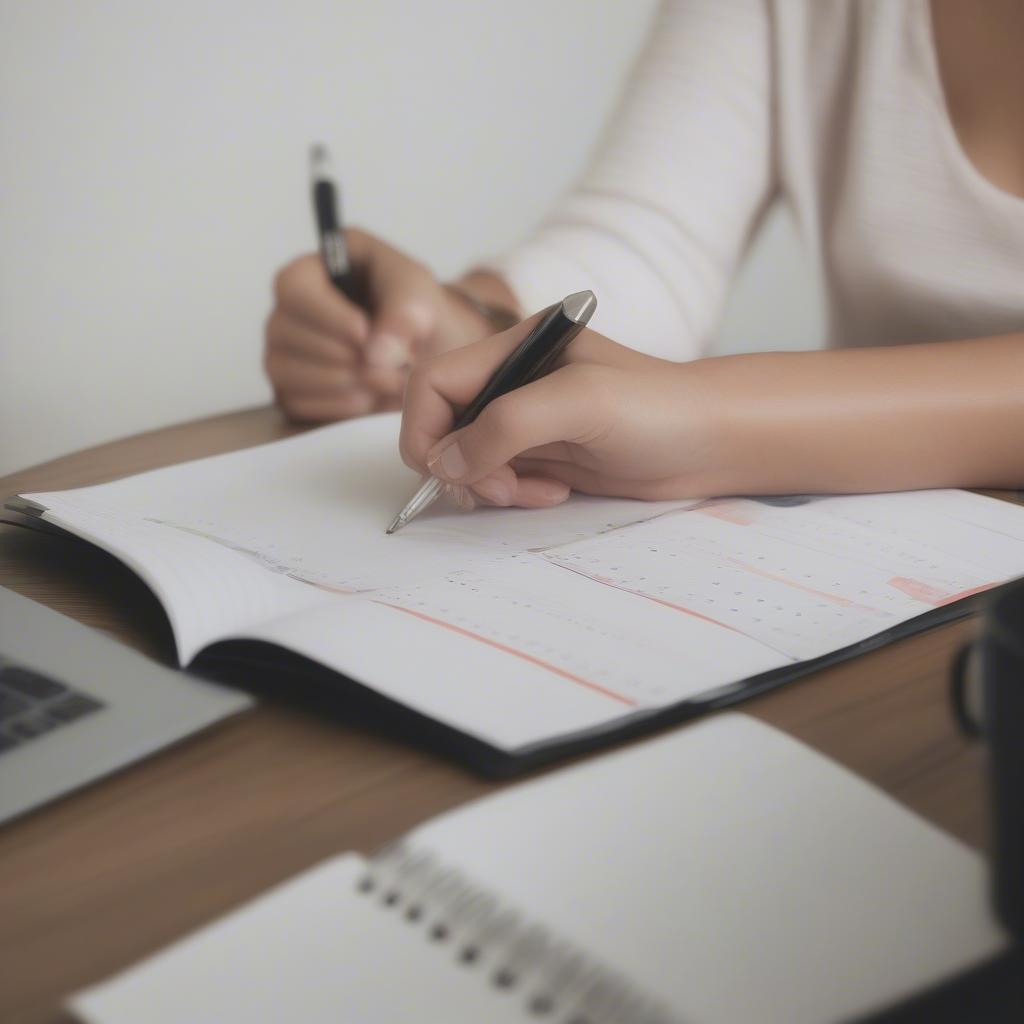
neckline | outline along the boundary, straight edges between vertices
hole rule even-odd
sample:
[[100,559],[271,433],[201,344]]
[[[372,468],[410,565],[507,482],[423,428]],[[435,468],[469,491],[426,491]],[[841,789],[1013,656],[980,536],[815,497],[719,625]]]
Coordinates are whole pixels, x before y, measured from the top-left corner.
[[1024,196],[1007,190],[997,184],[979,169],[963,146],[957,133],[949,108],[939,62],[930,0],[915,0],[916,15],[913,19],[917,43],[921,51],[929,96],[936,106],[934,113],[939,124],[942,140],[953,161],[959,168],[961,176],[972,186],[1019,210],[1024,208]]

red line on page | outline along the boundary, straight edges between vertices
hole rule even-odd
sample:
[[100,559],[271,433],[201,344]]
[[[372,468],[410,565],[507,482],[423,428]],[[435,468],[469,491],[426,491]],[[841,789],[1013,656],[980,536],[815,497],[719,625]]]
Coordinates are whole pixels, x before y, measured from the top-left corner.
[[944,600],[942,605],[950,604],[963,599],[983,593],[997,586],[997,582],[990,582],[967,589],[951,595]]
[[520,650],[508,646],[484,636],[465,629],[456,625],[404,606],[374,599],[374,603],[397,610],[444,628],[526,661],[563,678],[625,705],[633,707],[637,705],[636,701],[584,678],[576,675]]
[[774,646],[763,639],[721,621],[665,599],[657,597],[647,592],[621,585],[606,577],[590,573],[553,559],[549,559],[552,564],[603,585],[653,602],[668,608],[733,632],[772,650],[795,662],[801,660],[787,650]]
[[657,597],[650,593],[621,585],[606,577],[579,569],[559,561],[551,560],[554,565],[582,576],[593,581],[620,591],[638,596],[671,609],[694,617],[744,636],[749,636],[742,631],[721,621],[665,599]]
[[842,607],[851,608],[872,613],[879,614],[879,609],[859,603],[847,598],[811,587],[790,579],[784,576],[761,569],[753,565],[731,558],[726,558],[729,564],[755,575],[778,582],[789,587],[802,591]]
[[993,587],[995,583],[987,583],[952,594],[925,582],[905,577],[893,577],[888,581],[889,585],[915,600],[937,607],[941,607],[983,592]]

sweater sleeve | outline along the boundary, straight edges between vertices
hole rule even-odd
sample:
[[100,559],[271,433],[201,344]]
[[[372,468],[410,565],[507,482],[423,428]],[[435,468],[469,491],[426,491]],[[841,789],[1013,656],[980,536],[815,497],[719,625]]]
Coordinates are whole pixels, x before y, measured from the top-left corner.
[[715,328],[730,279],[759,218],[776,192],[772,146],[771,54],[767,0],[664,0],[618,109],[595,156],[582,178],[529,239],[487,265],[506,280],[525,310],[541,308],[559,296],[590,287],[600,299],[592,327],[619,342],[654,355],[679,361],[702,354]]

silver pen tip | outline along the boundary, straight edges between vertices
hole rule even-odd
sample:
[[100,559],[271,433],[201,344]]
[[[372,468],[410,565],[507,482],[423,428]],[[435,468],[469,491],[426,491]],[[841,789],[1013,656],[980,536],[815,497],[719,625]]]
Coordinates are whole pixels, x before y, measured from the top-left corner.
[[576,323],[586,325],[592,317],[597,305],[597,301],[593,292],[589,290],[584,290],[568,296],[562,301],[562,310],[565,316]]
[[402,514],[397,514],[386,529],[386,535],[390,535],[394,533],[404,525],[406,521]]

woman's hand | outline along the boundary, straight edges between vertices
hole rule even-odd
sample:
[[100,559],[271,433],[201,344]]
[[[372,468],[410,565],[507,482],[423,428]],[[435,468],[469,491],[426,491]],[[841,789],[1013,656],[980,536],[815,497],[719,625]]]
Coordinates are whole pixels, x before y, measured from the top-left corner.
[[590,493],[656,499],[734,494],[850,493],[934,487],[1020,487],[1024,481],[1024,334],[937,343],[832,351],[757,353],[674,363],[644,356],[585,329],[568,348],[562,365],[549,375],[492,402],[472,425],[451,433],[455,411],[469,403],[504,358],[536,322],[535,318],[513,329],[427,361],[409,377],[402,423],[401,450],[407,464],[458,486],[461,499],[476,494],[493,503],[543,507],[566,499],[570,488]]
[[[409,366],[424,356],[460,346],[493,332],[493,325],[464,299],[440,284],[427,268],[366,232],[350,229],[345,233],[354,273],[366,298],[365,307],[354,304],[333,287],[316,252],[299,257],[281,269],[274,281],[274,307],[267,321],[264,365],[279,403],[292,419],[322,421],[356,416],[382,408],[399,408]],[[475,274],[474,293],[483,289],[482,298],[512,306],[511,297],[494,278]]]
[[470,402],[500,364],[537,321],[536,317],[510,330],[424,362],[412,371],[406,390],[400,442],[403,460],[412,468],[429,473],[457,487],[460,504],[469,505],[475,495],[492,504],[542,508],[565,500],[571,489],[593,494],[651,499],[666,499],[707,493],[708,468],[713,462],[707,397],[694,364],[678,364],[640,354],[586,329],[570,344],[560,366],[550,374],[492,401],[472,424],[450,434],[456,412]]

